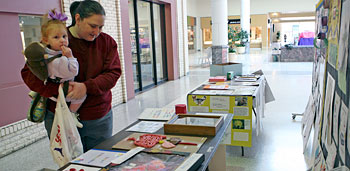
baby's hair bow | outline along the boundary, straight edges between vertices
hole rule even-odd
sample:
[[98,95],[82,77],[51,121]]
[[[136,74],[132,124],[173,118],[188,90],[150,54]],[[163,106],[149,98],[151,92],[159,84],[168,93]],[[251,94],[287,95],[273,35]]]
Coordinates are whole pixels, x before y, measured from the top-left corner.
[[55,20],[66,21],[68,18],[65,14],[57,12],[55,11],[57,10],[52,10],[48,12],[48,18],[52,20]]

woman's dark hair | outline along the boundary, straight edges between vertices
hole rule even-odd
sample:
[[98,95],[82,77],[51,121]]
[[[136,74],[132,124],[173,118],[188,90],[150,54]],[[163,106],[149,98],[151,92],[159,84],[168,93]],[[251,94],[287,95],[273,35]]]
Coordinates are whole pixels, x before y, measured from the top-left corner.
[[82,1],[76,1],[72,3],[70,7],[70,11],[72,18],[72,22],[71,26],[73,26],[76,24],[75,17],[76,14],[79,14],[81,19],[83,19],[91,16],[95,14],[105,15],[105,11],[104,9],[99,2],[92,0],[86,0]]

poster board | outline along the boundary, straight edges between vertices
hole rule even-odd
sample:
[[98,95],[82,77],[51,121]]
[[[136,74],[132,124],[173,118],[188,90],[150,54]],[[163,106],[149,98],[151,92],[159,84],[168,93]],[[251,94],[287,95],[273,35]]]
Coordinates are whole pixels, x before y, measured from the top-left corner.
[[228,96],[222,95],[197,95],[199,94],[194,95],[190,93],[187,96],[187,103],[189,112],[196,112],[201,113],[199,112],[210,113],[229,113],[234,114],[233,120],[232,120],[230,132],[231,132],[230,139],[229,141],[224,141],[224,144],[235,146],[251,147],[252,143],[252,120],[253,100],[253,96],[238,96],[232,95]]
[[[349,66],[350,24],[350,0],[320,0],[316,7],[316,35],[318,38],[315,43],[316,51],[313,74],[312,94],[314,101],[315,108],[314,129],[314,135],[312,151],[313,159],[312,165],[310,169],[315,170],[319,170],[320,162],[327,171],[341,166],[350,168],[350,143],[349,94],[349,85],[350,81]],[[321,72],[323,68],[319,68],[315,63],[319,63],[324,59],[324,72]],[[320,33],[325,35],[323,41]]]

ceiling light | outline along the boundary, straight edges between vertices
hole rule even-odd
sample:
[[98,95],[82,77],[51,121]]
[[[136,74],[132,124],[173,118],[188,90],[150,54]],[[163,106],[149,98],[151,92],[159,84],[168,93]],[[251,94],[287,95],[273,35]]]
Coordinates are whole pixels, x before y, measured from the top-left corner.
[[278,16],[278,14],[279,13],[276,12],[272,13],[272,16]]

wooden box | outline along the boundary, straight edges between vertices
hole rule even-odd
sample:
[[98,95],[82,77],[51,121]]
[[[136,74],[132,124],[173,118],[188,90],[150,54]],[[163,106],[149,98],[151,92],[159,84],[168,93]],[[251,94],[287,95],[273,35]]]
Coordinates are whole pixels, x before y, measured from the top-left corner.
[[166,123],[164,125],[164,133],[167,134],[175,134],[188,135],[215,136],[217,132],[223,124],[224,120],[222,116],[199,115],[182,114],[178,114],[180,115],[175,116],[170,120]]

